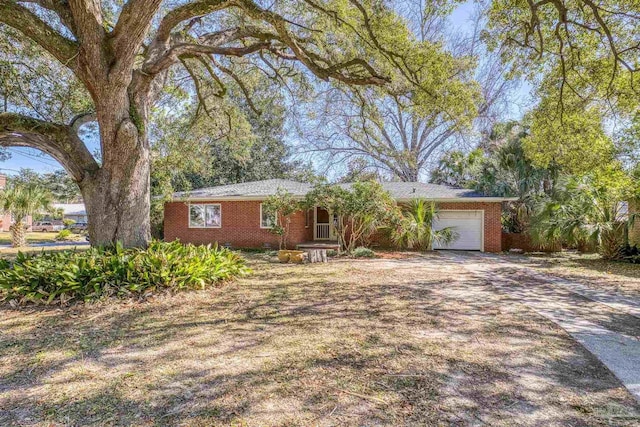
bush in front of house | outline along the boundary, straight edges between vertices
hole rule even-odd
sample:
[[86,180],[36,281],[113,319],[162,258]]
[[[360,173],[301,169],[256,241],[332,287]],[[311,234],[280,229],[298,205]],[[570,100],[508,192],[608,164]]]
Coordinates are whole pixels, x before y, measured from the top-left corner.
[[375,257],[375,252],[372,250],[368,248],[364,247],[356,247],[352,252],[352,256],[356,258],[371,258]]
[[321,207],[332,213],[335,231],[338,238],[338,242],[346,252],[352,254],[356,247],[367,245],[373,235],[381,228],[389,226],[399,214],[398,208],[395,201],[379,182],[372,181],[358,181],[347,187],[336,184],[317,184],[306,196],[302,205],[310,209],[317,207]]
[[620,246],[616,259],[622,261],[634,264],[640,264],[640,245],[631,245],[627,243],[627,244]]
[[125,249],[120,246],[105,248],[91,248],[85,251],[75,250],[29,254],[20,253],[12,263],[4,260],[0,264],[0,299],[19,303],[58,304],[80,301],[89,301],[112,296],[121,297],[145,295],[166,290],[202,289],[249,272],[244,260],[237,253],[214,246],[183,245],[178,242],[167,243],[154,240],[147,249],[135,248]]

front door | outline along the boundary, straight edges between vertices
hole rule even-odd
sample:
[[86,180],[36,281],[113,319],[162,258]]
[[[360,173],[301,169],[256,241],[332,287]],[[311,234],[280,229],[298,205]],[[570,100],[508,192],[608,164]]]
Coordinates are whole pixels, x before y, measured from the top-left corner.
[[314,240],[330,240],[331,234],[331,217],[329,213],[326,209],[320,207],[316,207],[314,211]]

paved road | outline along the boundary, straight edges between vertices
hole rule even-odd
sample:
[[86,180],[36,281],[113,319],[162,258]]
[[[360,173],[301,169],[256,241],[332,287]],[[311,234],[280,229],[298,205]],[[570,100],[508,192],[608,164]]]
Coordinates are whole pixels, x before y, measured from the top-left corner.
[[462,264],[467,271],[489,282],[501,292],[512,298],[514,302],[524,304],[561,327],[595,356],[611,371],[616,375],[628,390],[640,401],[640,301],[597,289],[539,272],[511,262],[503,257],[487,254],[454,252],[448,251],[442,254]]

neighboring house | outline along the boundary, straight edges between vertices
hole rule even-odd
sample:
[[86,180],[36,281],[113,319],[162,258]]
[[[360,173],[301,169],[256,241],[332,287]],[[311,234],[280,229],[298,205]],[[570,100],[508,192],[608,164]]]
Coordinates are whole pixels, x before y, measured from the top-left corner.
[[[11,214],[7,212],[7,213],[0,212],[0,231],[5,232],[10,231],[10,227],[13,221]],[[6,175],[0,174],[0,192],[5,188],[7,183],[7,179]],[[27,230],[31,231],[31,227],[33,222],[32,216],[27,216],[25,223],[27,227]]]
[[86,223],[88,219],[84,203],[75,203],[71,204],[61,203],[56,203],[52,205],[56,209],[61,209],[63,213],[63,219],[69,219],[74,221],[77,223],[82,222]]
[[[202,244],[217,242],[221,245],[243,248],[271,246],[275,249],[278,245],[278,237],[271,233],[269,228],[274,220],[262,211],[262,202],[281,188],[301,199],[312,189],[311,184],[279,179],[273,179],[200,189],[189,192],[174,193],[172,201],[165,203],[164,220],[164,236],[167,241],[178,239],[183,242]],[[501,222],[502,202],[510,199],[499,197],[486,197],[470,190],[458,189],[446,186],[413,182],[388,182],[381,184],[398,203],[406,203],[413,199],[420,198],[437,202],[440,210],[439,219],[433,224],[436,229],[453,226],[460,237],[447,248],[451,249],[501,252]],[[293,245],[316,241],[335,241],[337,237],[334,231],[332,214],[321,208],[297,212],[291,216],[290,234],[289,241]]]

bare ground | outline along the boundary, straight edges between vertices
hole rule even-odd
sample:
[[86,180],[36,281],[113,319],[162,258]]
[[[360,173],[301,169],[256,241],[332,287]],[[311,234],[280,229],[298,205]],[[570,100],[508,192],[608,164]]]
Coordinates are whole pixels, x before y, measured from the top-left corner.
[[281,265],[262,255],[251,255],[254,275],[218,289],[162,296],[143,302],[111,301],[62,309],[0,309],[0,425],[174,425],[195,426],[226,425],[242,426],[375,425],[537,425],[541,426],[636,425],[640,422],[640,408],[615,377],[562,330],[502,294],[483,279],[474,279],[453,261],[434,255],[366,260],[333,260],[329,264]]

